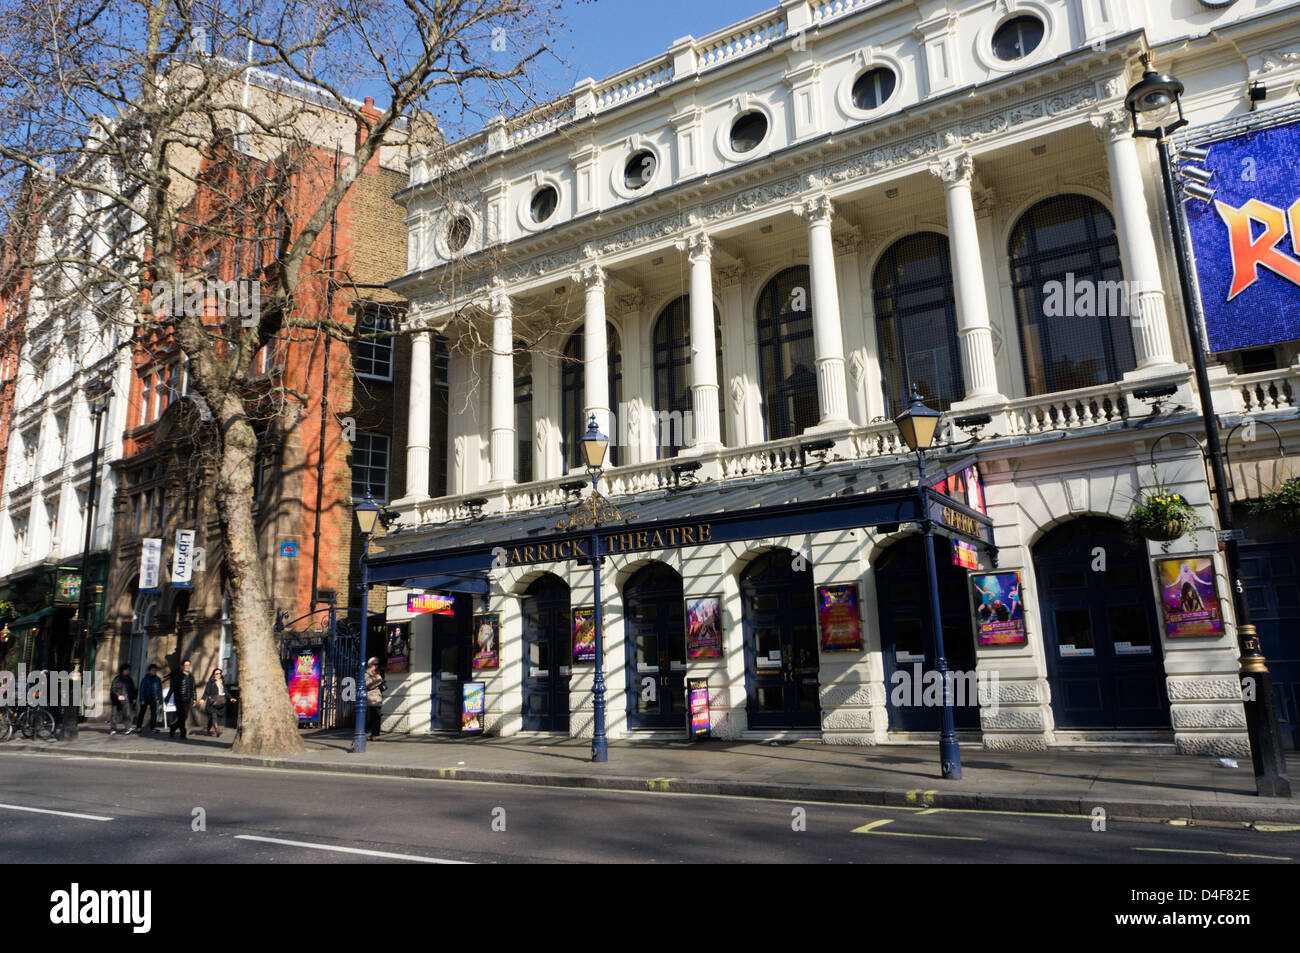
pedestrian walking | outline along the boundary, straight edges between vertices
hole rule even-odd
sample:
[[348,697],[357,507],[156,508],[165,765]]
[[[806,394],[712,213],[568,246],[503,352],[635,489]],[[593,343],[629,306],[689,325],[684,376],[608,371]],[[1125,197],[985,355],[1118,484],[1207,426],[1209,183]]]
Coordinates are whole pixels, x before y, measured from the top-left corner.
[[135,729],[132,724],[132,713],[138,691],[131,676],[131,665],[124,664],[119,667],[117,676],[110,685],[111,706],[109,720],[110,735],[116,735],[119,716],[126,734],[132,733]]
[[204,733],[210,736],[215,733],[216,737],[221,737],[228,694],[224,683],[222,670],[217,668],[213,672],[205,688],[203,697],[204,709],[209,721]]
[[162,687],[161,680],[157,674],[158,665],[152,664],[147,667],[147,672],[140,685],[139,694],[139,702],[136,720],[136,730],[141,731],[146,709],[148,709],[150,718],[149,729],[151,733],[157,733],[157,721],[158,707],[162,699]]
[[171,676],[171,682],[167,698],[175,702],[176,712],[176,720],[170,727],[169,736],[174,738],[179,728],[181,739],[186,739],[190,710],[196,698],[196,688],[195,681],[191,673],[192,665],[188,658],[182,662],[180,671]]
[[365,686],[367,703],[366,720],[366,726],[370,740],[377,740],[380,732],[383,693],[386,689],[386,683],[378,670],[378,658],[372,657],[367,662],[365,677]]

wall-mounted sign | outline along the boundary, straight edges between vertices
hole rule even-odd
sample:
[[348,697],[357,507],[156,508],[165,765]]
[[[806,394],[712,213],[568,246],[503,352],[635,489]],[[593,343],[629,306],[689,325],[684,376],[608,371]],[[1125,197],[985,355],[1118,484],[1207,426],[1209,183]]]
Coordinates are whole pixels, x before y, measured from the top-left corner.
[[1165,635],[1171,638],[1220,636],[1224,631],[1221,604],[1212,558],[1208,556],[1182,556],[1184,557],[1157,559],[1155,563],[1165,623]]
[[575,607],[572,611],[573,656],[573,664],[583,664],[594,663],[596,658],[595,611],[593,606]]
[[158,591],[162,544],[161,538],[144,538],[141,542],[142,546],[138,587],[139,593],[148,593]]
[[282,541],[280,545],[280,556],[283,558],[297,558],[298,552],[298,543],[291,541]]
[[1018,645],[1027,643],[1020,575],[1018,571],[986,574],[971,574],[971,580],[975,626],[979,645]]
[[863,648],[858,587],[854,585],[817,586],[816,596],[821,644],[822,651],[859,651]]
[[[688,525],[676,526],[654,530],[611,533],[601,536],[601,551],[605,554],[615,554],[707,544],[712,542],[712,524],[693,523]],[[590,558],[590,540],[585,537],[553,543],[543,543],[503,548],[503,567],[567,560]]]
[[722,658],[721,607],[721,596],[712,595],[699,597],[690,597],[685,600],[687,635],[687,655],[689,659]]
[[980,568],[979,554],[977,549],[972,545],[961,540],[951,539],[953,554],[953,564],[961,568],[975,570]]
[[406,622],[387,623],[386,644],[386,657],[385,674],[397,674],[409,672],[409,659],[410,649],[409,640],[410,624]]
[[79,571],[59,568],[58,572],[54,597],[56,605],[74,605],[79,602],[81,589],[81,576]]
[[499,640],[500,622],[498,613],[484,613],[473,617],[475,635],[473,663],[474,670],[489,669],[497,669],[499,665]]
[[440,615],[454,615],[455,609],[455,599],[453,595],[438,593],[408,593],[407,602],[408,613],[428,613]]
[[462,732],[482,732],[485,712],[485,683],[480,681],[467,681],[462,683]]
[[693,740],[700,740],[708,737],[711,729],[711,718],[707,678],[688,678],[687,685],[689,718],[688,737]]
[[174,549],[171,583],[174,588],[190,588],[193,566],[193,553],[196,531],[183,529],[177,531]]
[[1227,136],[1194,143],[1210,153],[1203,166],[1213,173],[1214,201],[1187,203],[1186,218],[1204,317],[1207,350],[1215,352],[1270,345],[1300,339],[1300,217],[1294,206],[1300,199],[1300,122],[1270,125],[1261,113],[1258,127]]
[[314,650],[304,650],[291,660],[288,676],[288,688],[292,704],[300,722],[315,721],[319,715],[321,666],[319,652]]

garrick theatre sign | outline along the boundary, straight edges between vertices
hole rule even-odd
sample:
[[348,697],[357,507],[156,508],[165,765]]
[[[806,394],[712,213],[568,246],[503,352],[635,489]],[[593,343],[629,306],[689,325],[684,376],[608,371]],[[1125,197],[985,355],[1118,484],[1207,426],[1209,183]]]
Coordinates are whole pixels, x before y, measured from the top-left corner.
[[[947,466],[929,487],[919,488],[905,465],[879,470],[834,466],[810,467],[800,476],[739,486],[721,483],[649,492],[634,498],[635,513],[625,513],[605,498],[589,496],[567,507],[495,517],[473,517],[433,530],[399,530],[376,542],[369,565],[370,582],[451,591],[481,591],[478,586],[466,587],[456,581],[484,579],[490,570],[607,556],[829,531],[882,527],[888,529],[930,518],[937,532],[979,547],[997,564],[991,519],[948,488],[955,483],[980,485],[973,457]],[[973,479],[952,480],[961,474],[974,474]],[[600,552],[593,554],[593,537]]]

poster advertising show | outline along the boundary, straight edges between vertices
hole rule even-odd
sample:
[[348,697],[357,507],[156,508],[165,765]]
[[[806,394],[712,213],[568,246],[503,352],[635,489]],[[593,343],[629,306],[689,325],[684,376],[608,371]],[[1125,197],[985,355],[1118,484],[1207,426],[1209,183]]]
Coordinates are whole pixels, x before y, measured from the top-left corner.
[[405,673],[409,671],[409,638],[410,624],[405,622],[387,624],[385,674],[392,674]]
[[495,669],[499,667],[500,622],[498,613],[485,613],[474,616],[475,639],[473,665],[474,670]]
[[1184,556],[1156,561],[1166,636],[1171,638],[1221,635],[1225,632],[1212,559],[1207,556]]
[[835,585],[817,587],[817,605],[822,651],[855,651],[862,649],[862,636],[858,590],[856,585]]
[[975,623],[979,645],[1019,645],[1027,642],[1020,577],[1019,571],[1006,573],[972,574],[971,579]]
[[575,608],[572,613],[573,643],[573,660],[575,664],[595,663],[596,657],[595,622],[595,609],[589,606]]
[[687,653],[689,658],[722,658],[721,617],[721,597],[712,595],[686,599]]
[[291,701],[300,721],[313,721],[319,716],[321,668],[321,657],[319,651],[302,651],[291,660],[288,676],[288,687]]

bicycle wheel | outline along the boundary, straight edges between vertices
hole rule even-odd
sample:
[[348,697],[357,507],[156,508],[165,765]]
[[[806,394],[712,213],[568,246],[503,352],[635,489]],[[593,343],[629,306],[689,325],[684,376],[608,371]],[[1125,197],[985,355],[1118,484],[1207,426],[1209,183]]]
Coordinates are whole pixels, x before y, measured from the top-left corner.
[[10,740],[16,732],[15,719],[11,711],[5,711],[0,716],[0,743]]
[[40,708],[33,711],[32,720],[34,733],[37,739],[45,741],[52,740],[54,736],[56,724],[54,716],[48,709]]

